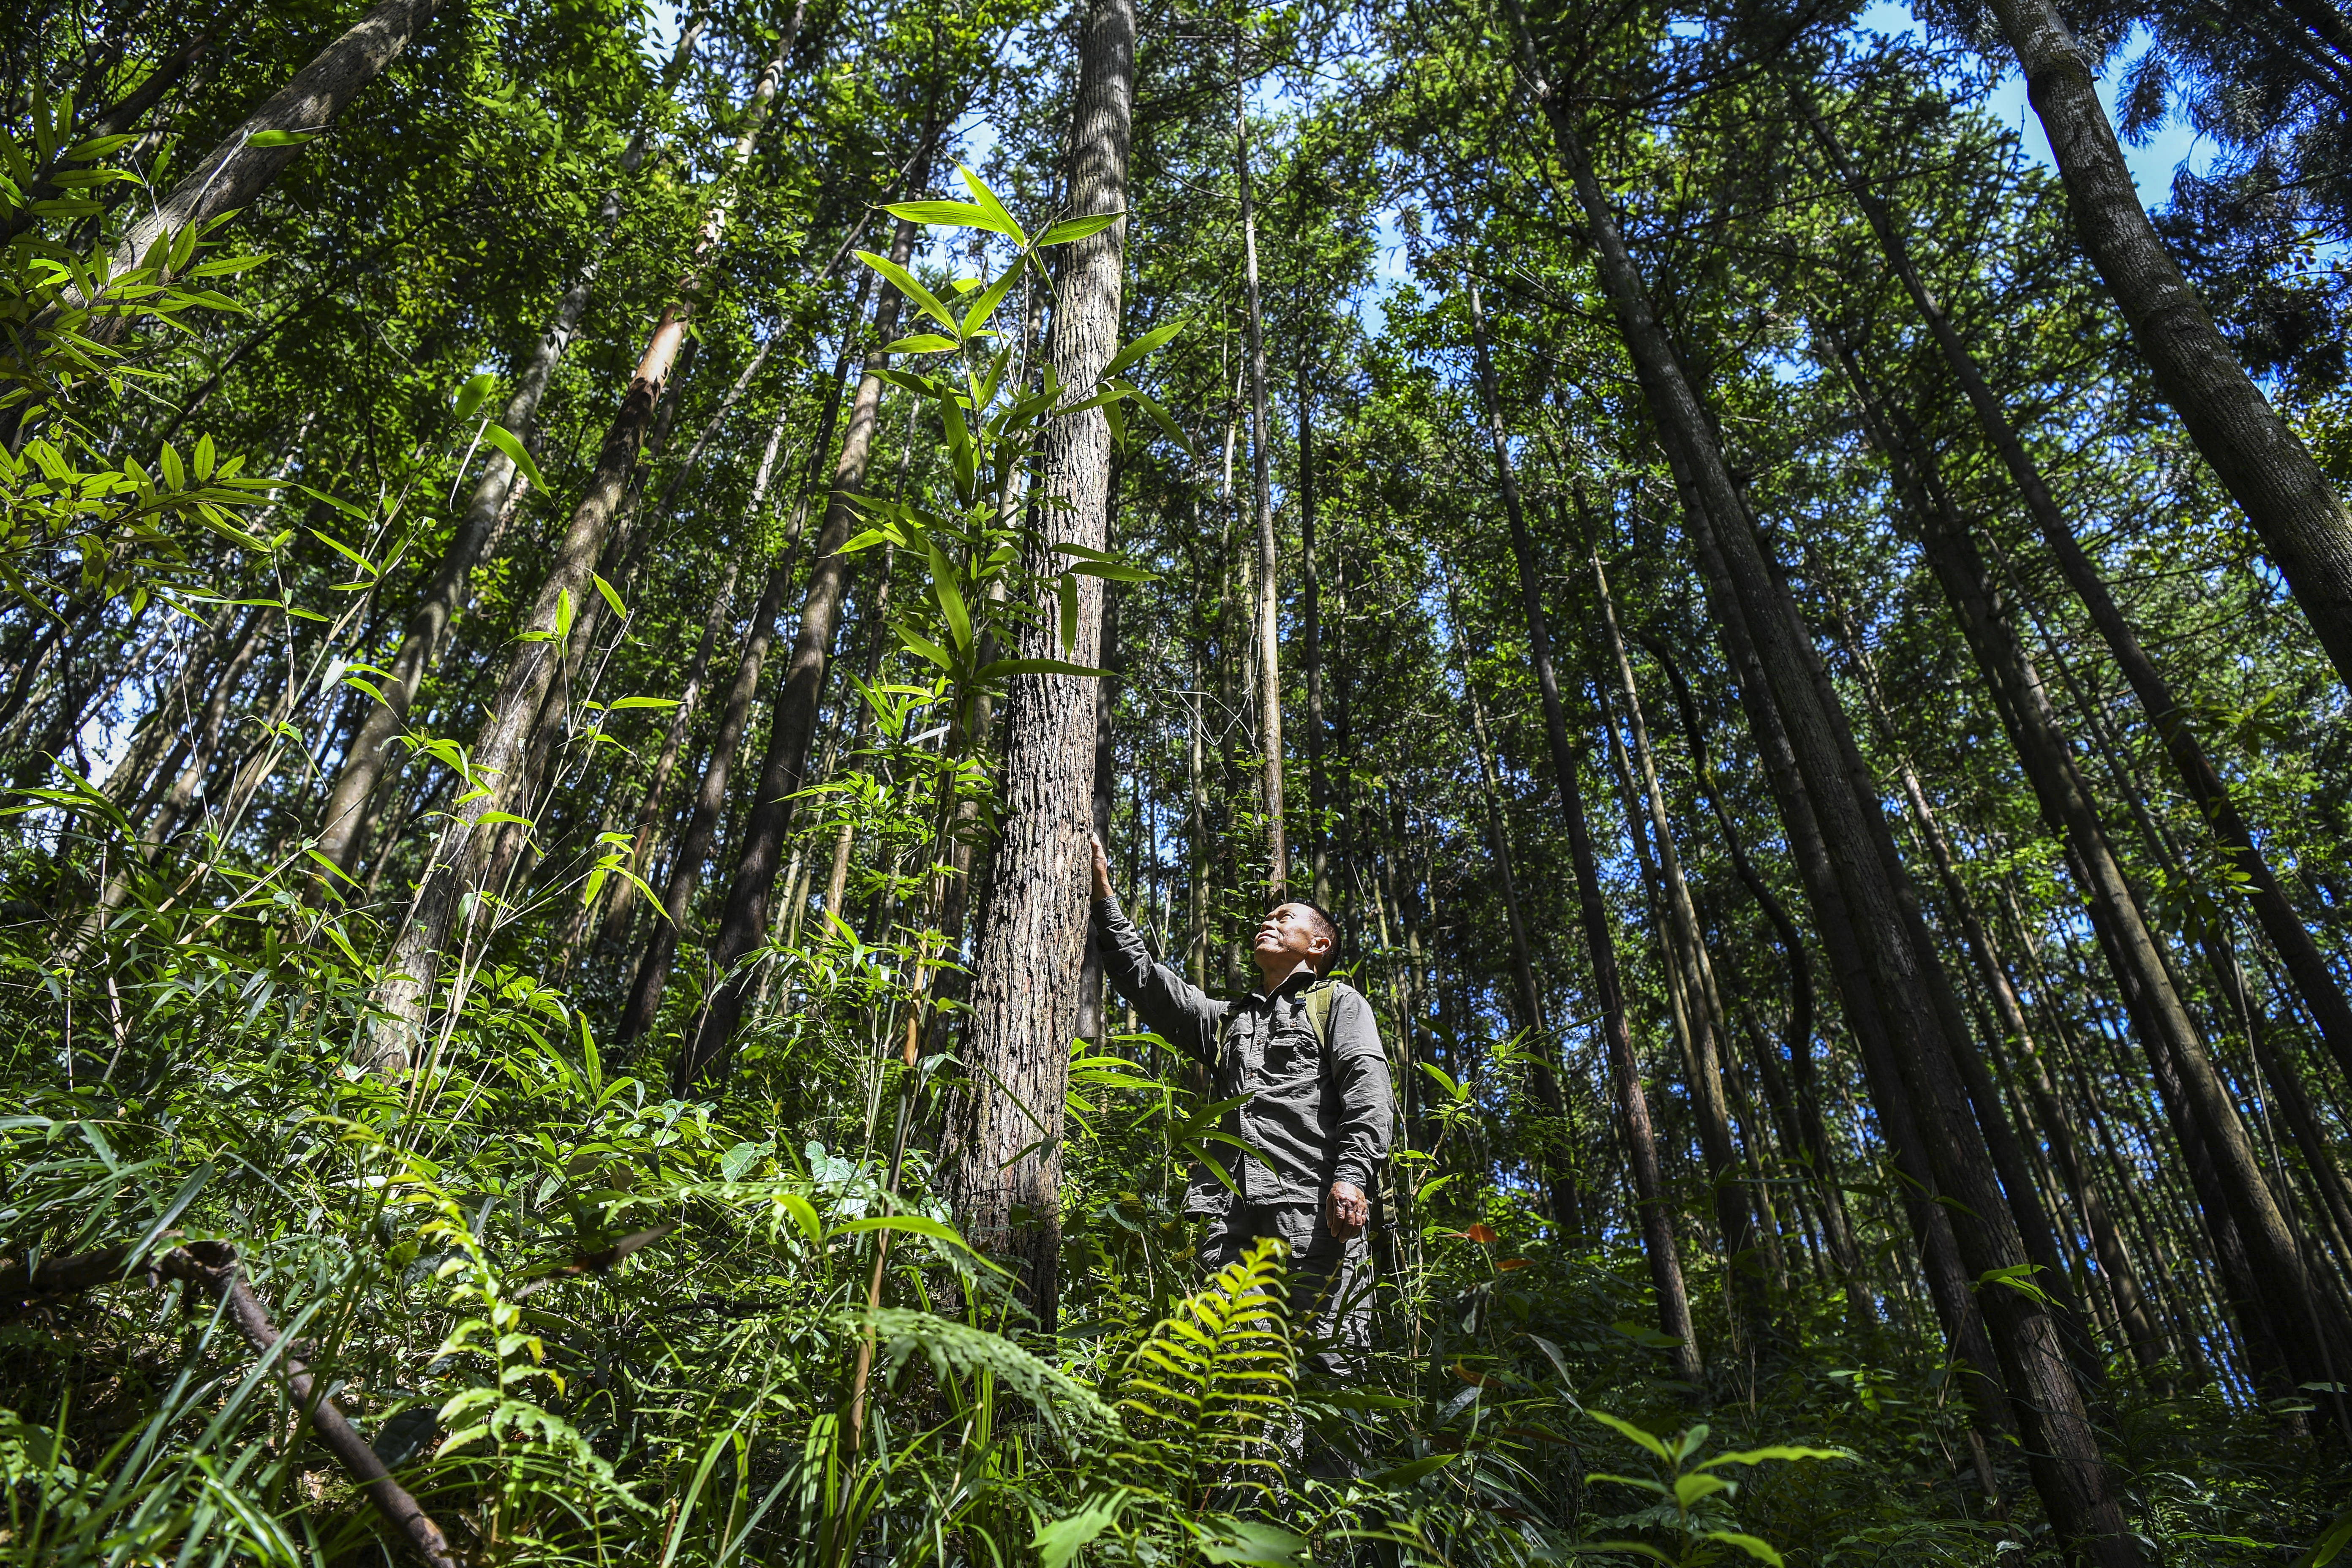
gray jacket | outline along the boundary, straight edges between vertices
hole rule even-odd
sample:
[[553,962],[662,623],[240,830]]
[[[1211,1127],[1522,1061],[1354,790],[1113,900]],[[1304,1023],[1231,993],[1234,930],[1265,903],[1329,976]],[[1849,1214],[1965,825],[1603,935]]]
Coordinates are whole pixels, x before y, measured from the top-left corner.
[[[1224,1118],[1221,1128],[1263,1155],[1263,1163],[1229,1145],[1211,1144],[1249,1205],[1320,1205],[1332,1183],[1343,1180],[1370,1193],[1374,1170],[1389,1151],[1393,1111],[1389,1068],[1370,1003],[1353,987],[1334,981],[1328,1047],[1319,1041],[1303,999],[1313,977],[1303,971],[1278,987],[1271,999],[1257,991],[1232,1003],[1211,998],[1169,966],[1153,962],[1140,933],[1112,898],[1092,905],[1106,976],[1150,1029],[1212,1069],[1213,1100],[1245,1100]],[[1187,1213],[1225,1214],[1233,1195],[1205,1167],[1196,1163],[1187,1192]]]

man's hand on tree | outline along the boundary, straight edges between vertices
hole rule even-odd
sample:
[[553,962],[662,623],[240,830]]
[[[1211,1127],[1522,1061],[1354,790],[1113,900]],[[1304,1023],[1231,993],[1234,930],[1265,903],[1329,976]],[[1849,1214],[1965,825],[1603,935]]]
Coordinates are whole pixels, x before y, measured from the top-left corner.
[[1367,1194],[1351,1182],[1337,1181],[1330,1186],[1327,1205],[1327,1216],[1332,1233],[1342,1240],[1353,1237],[1368,1226],[1370,1218],[1370,1204]]
[[1097,900],[1113,897],[1107,855],[1099,837],[1090,831],[1089,837],[1092,854],[1091,873],[1092,897]]

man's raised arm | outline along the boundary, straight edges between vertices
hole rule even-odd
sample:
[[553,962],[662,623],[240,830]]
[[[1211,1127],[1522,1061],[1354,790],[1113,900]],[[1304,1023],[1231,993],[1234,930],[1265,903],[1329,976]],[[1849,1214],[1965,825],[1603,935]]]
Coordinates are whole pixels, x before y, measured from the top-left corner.
[[1147,1026],[1194,1058],[1214,1066],[1217,1028],[1226,1005],[1210,997],[1167,965],[1153,962],[1140,932],[1119,907],[1110,884],[1108,859],[1099,838],[1092,839],[1092,881],[1094,926],[1106,975],[1116,993],[1133,1005]]

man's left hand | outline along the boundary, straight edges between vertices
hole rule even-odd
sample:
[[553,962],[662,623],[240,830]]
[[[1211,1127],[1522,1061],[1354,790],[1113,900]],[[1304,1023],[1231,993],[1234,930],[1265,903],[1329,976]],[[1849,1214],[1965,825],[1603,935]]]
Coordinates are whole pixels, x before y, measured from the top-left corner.
[[1327,1216],[1332,1234],[1344,1240],[1352,1237],[1365,1229],[1370,1220],[1370,1208],[1368,1195],[1353,1183],[1339,1181],[1330,1185],[1327,1205]]

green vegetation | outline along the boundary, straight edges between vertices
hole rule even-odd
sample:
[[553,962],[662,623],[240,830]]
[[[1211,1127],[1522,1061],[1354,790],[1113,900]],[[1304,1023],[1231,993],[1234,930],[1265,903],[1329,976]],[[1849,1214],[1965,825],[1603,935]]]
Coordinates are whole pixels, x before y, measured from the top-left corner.
[[[1479,4],[1200,11],[1154,5],[445,0],[84,7],[42,0],[0,26],[0,1476],[9,1565],[730,1564],[2307,1564],[2352,1560],[2352,569],[2342,153],[2352,28],[2326,0],[2058,15],[2033,0],[1934,11],[1894,38],[1836,9]],[[1395,1148],[1372,1193],[1373,1345],[1348,1355],[1292,1318],[1278,1245],[1203,1278],[1187,1171],[1247,1160],[1193,1062],[1139,1025],[1083,946],[1090,822],[1153,950],[1213,994],[1250,988],[1249,931],[1285,896],[1329,909],[1397,1083]],[[2100,161],[2116,143],[2080,62],[2120,82],[2127,132],[2189,114],[2221,151],[2147,215]],[[2036,164],[1987,99],[2021,58],[2063,166]]]

